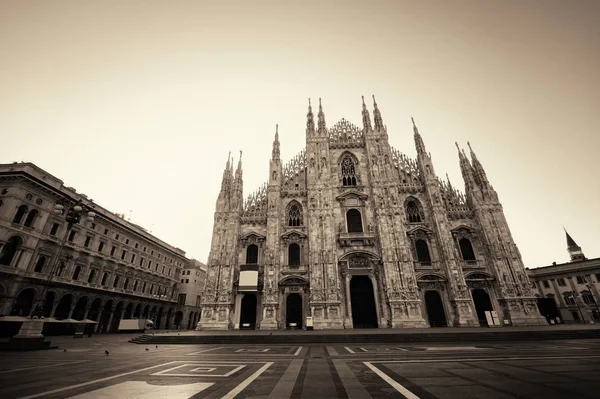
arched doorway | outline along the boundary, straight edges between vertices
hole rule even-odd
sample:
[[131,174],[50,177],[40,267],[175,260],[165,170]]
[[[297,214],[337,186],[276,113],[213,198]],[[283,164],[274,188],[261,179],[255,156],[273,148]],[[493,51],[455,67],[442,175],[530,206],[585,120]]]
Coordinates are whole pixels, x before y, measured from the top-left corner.
[[56,294],[54,292],[50,291],[46,294],[46,297],[43,304],[43,317],[47,318],[50,317],[53,308],[54,302],[56,298]]
[[433,291],[429,290],[431,291],[426,291],[424,296],[427,312],[429,323],[431,327],[447,327],[447,320],[445,314],[443,303],[440,295],[438,291]]
[[121,315],[123,314],[123,302],[118,302],[113,313],[113,318],[110,326],[108,331],[111,332],[116,332],[118,331],[118,327],[121,319]]
[[352,312],[353,324],[354,328],[378,328],[376,306],[374,292],[371,280],[368,276],[353,276],[350,282],[350,291]]
[[255,329],[256,325],[257,311],[257,296],[254,294],[245,294],[241,301],[240,318],[240,329]]
[[88,303],[88,299],[87,297],[83,297],[78,300],[78,301],[72,313],[72,314],[71,318],[75,320],[83,320],[86,315],[85,316],[86,311],[86,307]]
[[489,295],[485,290],[481,289],[473,289],[472,292],[473,302],[474,302],[478,319],[481,326],[488,326],[488,324],[485,312],[488,311],[493,311],[493,307]]
[[[286,328],[302,328],[303,324],[302,301],[302,296],[297,293],[292,293],[287,296],[286,303]],[[295,324],[295,326],[290,326],[290,324]]]
[[63,320],[68,318],[70,313],[73,299],[73,296],[70,294],[65,294],[60,300],[55,311],[54,317],[58,320]]
[[35,294],[35,291],[32,289],[25,289],[19,293],[13,306],[11,313],[12,316],[17,316],[28,317],[32,311]]
[[183,318],[183,312],[181,311],[176,311],[174,317],[174,324],[175,328],[180,329],[181,329],[181,325]]

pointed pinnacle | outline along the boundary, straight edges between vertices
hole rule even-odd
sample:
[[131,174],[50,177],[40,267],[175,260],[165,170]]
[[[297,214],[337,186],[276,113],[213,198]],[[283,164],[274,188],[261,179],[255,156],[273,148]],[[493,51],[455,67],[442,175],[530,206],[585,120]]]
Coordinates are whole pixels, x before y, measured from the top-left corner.
[[375,99],[375,97],[373,94],[372,96],[374,104],[374,107],[377,107],[377,103]]
[[362,103],[363,107],[366,107],[364,99],[364,96],[361,96],[362,100]]
[[322,111],[321,97],[320,99],[319,97],[319,110]]
[[278,124],[276,124],[276,127],[275,140],[278,141]]

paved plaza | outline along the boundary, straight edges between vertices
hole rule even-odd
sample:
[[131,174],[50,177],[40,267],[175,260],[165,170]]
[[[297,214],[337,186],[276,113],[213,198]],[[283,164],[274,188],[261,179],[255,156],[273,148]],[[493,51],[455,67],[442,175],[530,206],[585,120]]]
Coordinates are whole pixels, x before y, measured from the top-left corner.
[[415,344],[249,345],[139,345],[126,342],[133,337],[129,335],[108,335],[89,338],[54,337],[52,342],[59,345],[59,349],[31,352],[2,352],[0,367],[0,397],[4,399],[15,398],[224,398],[430,398],[459,399],[478,398],[493,399],[518,398],[600,398],[597,381],[600,374],[600,340],[572,340],[533,342],[433,344]]

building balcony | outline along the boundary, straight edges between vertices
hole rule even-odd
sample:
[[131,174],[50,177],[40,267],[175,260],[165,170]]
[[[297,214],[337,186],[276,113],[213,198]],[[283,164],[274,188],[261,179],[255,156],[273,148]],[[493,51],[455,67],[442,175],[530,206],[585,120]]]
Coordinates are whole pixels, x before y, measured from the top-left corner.
[[340,232],[338,235],[338,241],[341,247],[362,246],[374,246],[376,243],[376,235],[372,232],[350,232],[352,233],[344,232]]

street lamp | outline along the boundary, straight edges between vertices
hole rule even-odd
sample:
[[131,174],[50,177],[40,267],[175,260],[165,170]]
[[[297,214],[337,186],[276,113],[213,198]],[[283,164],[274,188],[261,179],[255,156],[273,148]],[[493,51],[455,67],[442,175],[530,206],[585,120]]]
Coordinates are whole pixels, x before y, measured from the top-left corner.
[[568,293],[572,298],[574,301],[577,308],[582,319],[582,323],[585,323],[585,319],[580,307],[579,308],[579,303],[577,299],[578,296],[579,295],[572,291]]
[[[77,224],[81,221],[84,211],[86,211],[86,216],[85,221],[93,222],[96,215],[92,207],[85,206],[80,199],[76,204],[68,203],[69,208],[66,213],[65,219],[67,223],[67,227],[56,255],[52,264],[48,278],[41,296],[35,309],[32,315],[42,319],[43,317],[45,297],[46,296],[48,287],[53,279],[59,263],[61,255],[67,239],[71,232],[73,226]],[[58,215],[63,214],[65,207],[61,204],[56,204],[54,207],[52,212]]]

